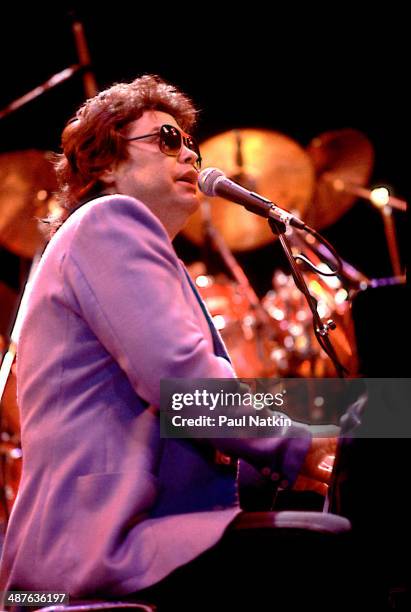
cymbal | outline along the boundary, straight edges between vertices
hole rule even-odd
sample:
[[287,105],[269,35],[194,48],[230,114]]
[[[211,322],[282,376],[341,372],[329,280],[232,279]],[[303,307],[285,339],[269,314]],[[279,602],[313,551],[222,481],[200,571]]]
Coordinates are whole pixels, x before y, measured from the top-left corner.
[[316,229],[320,229],[330,226],[346,213],[354,203],[358,196],[348,192],[349,185],[363,186],[367,184],[371,175],[374,159],[373,146],[365,135],[357,130],[348,128],[323,133],[313,139],[307,147],[307,151],[314,165],[317,181],[313,200],[304,219],[306,223]]
[[34,150],[25,150],[0,154],[0,243],[12,252],[20,256],[29,258],[33,257],[39,247],[43,244],[45,240],[38,226],[38,218],[46,216],[48,211],[48,204],[52,196],[52,192],[58,188],[54,169],[46,151]]
[[[286,135],[274,131],[258,129],[243,128],[219,134],[203,142],[201,146],[204,167],[218,167],[231,179],[248,189],[258,193],[284,208],[300,215],[307,209],[314,187],[314,170],[309,156],[303,148]],[[205,240],[204,228],[209,206],[210,219],[231,250],[249,250],[273,241],[274,237],[268,225],[267,220],[254,214],[238,205],[218,197],[207,199],[201,194],[201,200],[204,204],[189,220],[183,232],[192,241],[197,244],[202,244]]]

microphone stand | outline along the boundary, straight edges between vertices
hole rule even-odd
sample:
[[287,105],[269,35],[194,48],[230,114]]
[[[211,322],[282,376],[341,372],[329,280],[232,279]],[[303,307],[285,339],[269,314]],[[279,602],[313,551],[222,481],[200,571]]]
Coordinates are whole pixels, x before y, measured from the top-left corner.
[[271,229],[274,234],[278,235],[280,243],[288,260],[296,286],[305,297],[312,314],[314,332],[318,342],[322,348],[330,358],[336,370],[338,377],[344,378],[348,371],[339,361],[338,357],[328,335],[330,331],[334,330],[336,326],[335,322],[331,319],[324,323],[321,319],[316,308],[316,300],[310,293],[304,278],[293,256],[291,246],[288,239],[285,234],[286,228],[284,224],[278,222],[270,216],[268,222]]

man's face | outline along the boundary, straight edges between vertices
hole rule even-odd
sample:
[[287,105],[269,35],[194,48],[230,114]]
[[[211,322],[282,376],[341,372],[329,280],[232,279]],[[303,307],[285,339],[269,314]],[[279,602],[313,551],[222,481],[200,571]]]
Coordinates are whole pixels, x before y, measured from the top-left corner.
[[[197,187],[198,172],[193,165],[197,158],[195,153],[183,145],[177,157],[167,155],[160,151],[158,135],[147,138],[128,142],[129,159],[119,163],[113,171],[113,179],[109,186],[109,192],[132,196],[140,200],[162,221],[169,233],[177,233],[184,225],[189,216],[198,208]],[[179,128],[175,119],[170,115],[161,111],[146,111],[140,118],[129,125],[127,137],[131,138],[153,133],[159,132],[161,125],[166,124]]]

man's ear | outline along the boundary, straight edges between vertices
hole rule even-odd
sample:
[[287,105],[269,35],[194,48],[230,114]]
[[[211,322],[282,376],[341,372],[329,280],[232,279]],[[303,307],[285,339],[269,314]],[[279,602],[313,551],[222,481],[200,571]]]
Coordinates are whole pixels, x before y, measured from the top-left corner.
[[108,168],[103,171],[99,178],[100,181],[107,185],[112,185],[116,182],[117,174],[117,169],[115,164],[111,164]]

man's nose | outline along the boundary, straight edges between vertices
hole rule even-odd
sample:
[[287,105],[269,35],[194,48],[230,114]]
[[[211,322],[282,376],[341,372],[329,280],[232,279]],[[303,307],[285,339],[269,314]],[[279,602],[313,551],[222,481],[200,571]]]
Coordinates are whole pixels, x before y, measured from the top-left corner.
[[180,160],[184,163],[191,163],[193,166],[198,159],[198,156],[195,151],[189,148],[184,144],[183,144],[180,151]]

